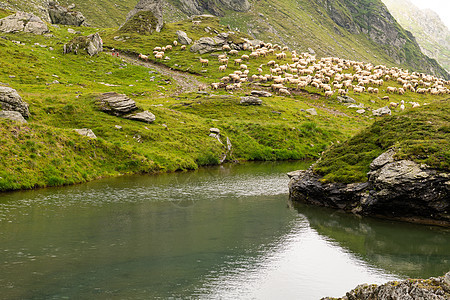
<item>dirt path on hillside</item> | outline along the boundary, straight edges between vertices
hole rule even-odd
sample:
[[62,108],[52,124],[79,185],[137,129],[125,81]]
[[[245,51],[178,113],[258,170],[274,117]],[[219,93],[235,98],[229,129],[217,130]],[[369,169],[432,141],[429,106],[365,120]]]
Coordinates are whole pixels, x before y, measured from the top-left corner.
[[126,62],[130,64],[142,66],[154,70],[160,74],[172,78],[179,87],[174,96],[184,93],[197,91],[199,86],[203,84],[203,83],[197,80],[196,76],[185,72],[174,70],[164,65],[143,61],[134,57],[121,54],[121,58]]

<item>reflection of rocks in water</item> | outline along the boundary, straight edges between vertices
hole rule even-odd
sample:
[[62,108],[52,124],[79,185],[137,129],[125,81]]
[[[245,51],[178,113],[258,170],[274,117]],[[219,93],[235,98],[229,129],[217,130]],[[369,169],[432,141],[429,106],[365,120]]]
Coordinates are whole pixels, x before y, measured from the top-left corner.
[[330,238],[374,266],[379,267],[394,273],[414,277],[426,277],[435,276],[447,272],[450,261],[450,230],[442,228],[369,218],[364,218],[331,209],[293,202],[292,204],[298,212],[307,217],[311,227],[316,230],[319,234]]

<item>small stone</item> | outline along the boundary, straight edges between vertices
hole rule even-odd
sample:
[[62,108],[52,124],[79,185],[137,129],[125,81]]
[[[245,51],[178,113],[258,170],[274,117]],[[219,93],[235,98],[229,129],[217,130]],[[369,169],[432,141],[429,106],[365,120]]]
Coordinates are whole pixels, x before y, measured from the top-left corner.
[[319,114],[317,112],[315,109],[316,108],[309,108],[311,109],[306,109],[306,113],[307,112],[312,115],[314,116]]
[[97,138],[93,131],[91,129],[87,128],[84,128],[80,129],[74,129],[78,134],[89,137],[90,138],[95,139]]
[[115,128],[118,130],[122,130],[122,126],[118,125],[115,125]]
[[364,114],[365,112],[365,110],[363,109],[359,109],[361,110],[357,110],[356,113],[360,114]]
[[262,105],[263,101],[257,97],[251,96],[247,96],[245,97],[241,97],[240,104],[245,105],[258,105],[256,106]]
[[210,133],[211,133],[219,135],[220,133],[220,129],[216,128],[210,128]]

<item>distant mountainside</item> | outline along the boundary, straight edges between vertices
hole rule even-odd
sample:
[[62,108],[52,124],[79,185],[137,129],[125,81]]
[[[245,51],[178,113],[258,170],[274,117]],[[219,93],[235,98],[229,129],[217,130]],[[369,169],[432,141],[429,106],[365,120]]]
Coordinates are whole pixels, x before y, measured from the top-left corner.
[[412,32],[416,38],[423,52],[428,56],[435,59],[445,68],[447,72],[450,72],[450,31],[435,12],[427,9],[422,10],[415,6],[409,0],[383,0],[383,1],[397,21],[406,29]]
[[[450,75],[434,60],[423,55],[414,37],[397,23],[381,0],[280,0],[272,1],[240,0],[153,0],[162,2],[165,22],[178,21],[197,14],[212,14],[220,17],[222,25],[228,25],[233,30],[239,30],[264,41],[284,44],[299,51],[315,53],[319,56],[336,56],[344,58],[402,67],[416,71],[430,73],[450,79]],[[93,0],[89,1],[77,0],[62,0],[58,2],[63,5],[76,4],[76,9],[83,13],[88,23],[98,27],[114,27],[122,24],[128,12],[134,8],[138,1],[127,0],[116,3],[110,0]],[[34,12],[45,16],[45,0],[35,0],[33,4],[26,4],[19,0],[9,0],[7,3],[0,1],[0,7]]]

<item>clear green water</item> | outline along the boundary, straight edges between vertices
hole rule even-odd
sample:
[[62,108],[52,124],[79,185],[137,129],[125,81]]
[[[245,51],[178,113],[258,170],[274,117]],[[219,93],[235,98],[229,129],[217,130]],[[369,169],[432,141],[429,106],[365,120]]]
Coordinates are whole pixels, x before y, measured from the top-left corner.
[[356,217],[331,210],[289,203],[286,172],[307,167],[305,163],[253,163],[202,169],[196,172],[168,174],[156,176],[133,176],[103,180],[77,186],[0,194],[0,299],[319,299],[325,296],[341,296],[361,282],[380,283],[397,278],[439,276],[450,270],[450,233],[447,229]]

